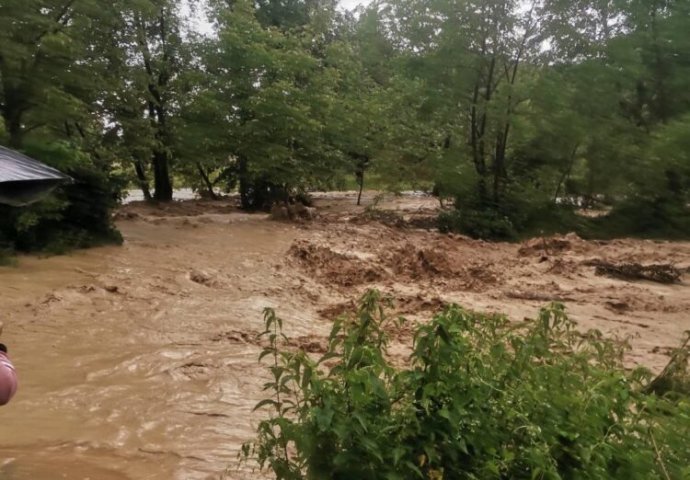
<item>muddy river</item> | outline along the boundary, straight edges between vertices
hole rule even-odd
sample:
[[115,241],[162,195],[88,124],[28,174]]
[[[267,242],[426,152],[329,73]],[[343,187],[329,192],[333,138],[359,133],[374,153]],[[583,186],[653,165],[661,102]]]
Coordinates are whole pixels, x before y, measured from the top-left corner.
[[[676,285],[624,281],[597,276],[585,261],[594,258],[616,261],[667,262],[687,271],[690,266],[690,243],[632,241],[587,242],[570,235],[557,243],[492,244],[415,228],[435,212],[436,202],[422,197],[391,198],[380,205],[392,213],[376,219],[353,205],[353,195],[330,195],[318,199],[320,218],[306,225],[270,221],[265,215],[240,213],[231,203],[190,201],[158,209],[135,203],[125,206],[117,218],[126,241],[122,247],[104,247],[51,258],[21,257],[17,266],[0,268],[1,319],[5,322],[4,340],[20,374],[20,390],[11,404],[0,409],[0,479],[7,480],[89,479],[93,480],[156,479],[259,478],[250,466],[237,467],[239,445],[250,439],[260,414],[251,412],[260,395],[265,373],[256,360],[260,349],[253,337],[262,329],[262,308],[274,306],[285,320],[285,331],[299,346],[323,344],[332,319],[369,287],[377,287],[392,296],[395,310],[419,322],[450,301],[483,310],[503,311],[516,320],[535,315],[537,308],[551,300],[564,301],[581,328],[597,328],[610,335],[630,336],[633,349],[625,361],[658,370],[668,361],[668,352],[690,326],[690,278]],[[410,337],[400,331],[396,338],[402,349]]]

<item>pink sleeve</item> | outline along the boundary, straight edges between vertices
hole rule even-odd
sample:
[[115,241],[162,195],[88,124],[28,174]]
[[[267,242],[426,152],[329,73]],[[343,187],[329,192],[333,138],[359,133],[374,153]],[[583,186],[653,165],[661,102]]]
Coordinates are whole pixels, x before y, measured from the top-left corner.
[[17,388],[17,376],[13,365],[5,355],[0,355],[0,405],[5,405],[9,402],[16,392]]

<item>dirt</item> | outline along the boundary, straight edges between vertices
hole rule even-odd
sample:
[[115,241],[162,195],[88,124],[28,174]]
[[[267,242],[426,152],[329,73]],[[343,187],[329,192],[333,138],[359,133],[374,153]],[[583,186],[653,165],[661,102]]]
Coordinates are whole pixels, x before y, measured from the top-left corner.
[[324,282],[331,283],[346,287],[379,281],[385,276],[384,272],[368,266],[366,262],[347,254],[334,251],[327,246],[317,245],[301,239],[292,245],[288,253],[302,269],[307,271]]
[[[263,308],[272,306],[283,319],[290,347],[316,355],[325,351],[332,320],[353,310],[357,298],[370,287],[379,288],[390,300],[390,315],[404,315],[409,321],[390,328],[397,353],[411,346],[413,329],[452,302],[485,312],[504,312],[516,322],[535,315],[539,307],[551,301],[562,301],[581,330],[595,328],[610,336],[629,337],[633,349],[625,359],[628,365],[643,365],[659,373],[690,326],[690,243],[622,239],[606,242],[589,242],[572,235],[535,239],[518,244],[484,242],[430,230],[439,207],[437,199],[411,194],[379,198],[368,192],[362,207],[355,207],[355,193],[315,195],[316,216],[312,221],[296,223],[271,221],[268,214],[242,214],[231,199],[218,202],[196,200],[155,207],[132,202],[119,212],[116,220],[125,237],[125,246],[100,248],[52,258],[20,257],[17,266],[0,268],[3,338],[20,373],[20,392],[0,413],[0,478],[13,480],[94,479],[201,479],[225,477],[239,480],[261,478],[250,466],[237,466],[239,445],[251,438],[261,414],[252,410],[261,397],[266,373],[256,360],[266,341],[263,332]],[[669,265],[681,273],[678,282],[669,284],[598,275],[592,260],[610,264]]]

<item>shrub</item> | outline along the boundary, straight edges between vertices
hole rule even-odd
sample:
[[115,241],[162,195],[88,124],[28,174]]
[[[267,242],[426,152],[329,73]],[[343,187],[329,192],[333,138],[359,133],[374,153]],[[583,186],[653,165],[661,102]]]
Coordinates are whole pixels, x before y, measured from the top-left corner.
[[259,424],[257,441],[243,447],[243,458],[254,459],[278,479],[361,479],[365,480],[426,479],[678,479],[690,476],[690,403],[687,397],[646,393],[651,375],[642,369],[627,372],[620,360],[625,346],[602,337],[598,332],[578,333],[560,305],[555,304],[541,310],[535,321],[514,325],[501,315],[483,315],[452,306],[416,330],[411,357],[406,367],[396,366],[387,355],[389,320],[377,292],[366,293],[355,318],[340,318],[334,323],[326,353],[316,361],[303,352],[286,349],[287,339],[281,334],[282,322],[271,309],[265,311],[267,346],[260,358],[270,358],[270,380],[264,387],[271,395],[256,406],[272,414]]
[[489,200],[480,200],[475,192],[456,197],[454,210],[446,211],[441,213],[438,220],[439,229],[443,232],[457,232],[476,238],[491,240],[516,240],[537,235],[561,233],[575,231],[589,231],[589,219],[577,216],[573,205],[557,203],[536,189],[512,184],[510,189],[506,191],[499,205]]
[[678,239],[685,239],[690,238],[690,209],[686,204],[673,199],[660,197],[651,199],[647,198],[633,197],[615,206],[609,214],[594,220],[590,229],[585,232],[585,236],[612,238],[626,236],[634,236],[651,238]]
[[443,233],[454,232],[465,234],[473,238],[500,240],[512,240],[517,238],[517,233],[510,219],[495,210],[489,209],[476,210],[472,209],[465,209],[461,210],[455,210],[445,211],[440,214],[438,218],[438,225],[439,231]]

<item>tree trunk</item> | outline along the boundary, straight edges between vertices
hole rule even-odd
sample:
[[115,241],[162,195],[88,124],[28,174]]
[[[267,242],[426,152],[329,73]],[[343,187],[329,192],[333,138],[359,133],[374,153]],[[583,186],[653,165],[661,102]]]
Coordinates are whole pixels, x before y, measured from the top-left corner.
[[357,200],[357,206],[361,206],[361,199],[363,191],[364,183],[364,176],[370,160],[368,155],[355,153],[350,153],[351,156],[357,160],[355,172],[357,184],[359,185],[359,190]]
[[25,132],[22,123],[22,118],[25,112],[29,108],[27,104],[25,92],[17,82],[12,80],[12,76],[4,67],[0,58],[0,92],[4,101],[1,105],[1,109],[2,117],[8,137],[8,145],[14,149],[20,149],[23,145],[23,140]]
[[[477,188],[480,204],[484,205],[488,204],[490,200],[487,185],[487,178],[490,172],[488,172],[486,158],[486,133],[488,121],[489,109],[489,105],[491,104],[494,85],[494,78],[497,58],[495,51],[492,56],[486,72],[486,78],[480,73],[475,83],[473,95],[473,103],[471,109],[471,143],[473,158],[475,169],[479,177]],[[478,107],[481,96],[483,104],[480,112]],[[486,50],[485,41],[482,50],[483,54]],[[480,93],[483,89],[484,93]]]
[[357,200],[357,206],[361,206],[361,199],[363,191],[364,183],[364,172],[365,171],[361,170],[356,173],[357,179],[358,185],[359,183],[359,188]]
[[553,203],[557,203],[560,192],[562,187],[564,183],[570,175],[575,162],[576,154],[579,144],[576,144],[571,153],[568,165],[566,169],[559,180],[553,199]]
[[141,188],[145,201],[149,202],[152,201],[152,194],[151,196],[148,180],[143,166],[140,161],[135,161],[134,164],[136,173],[140,188]]
[[501,201],[501,182],[503,175],[503,158],[496,157],[493,174],[494,175],[493,182],[493,201],[496,206],[500,205]]
[[241,208],[246,210],[251,208],[252,204],[250,196],[251,185],[248,173],[248,163],[246,158],[240,156],[238,159],[238,177],[240,198]]
[[166,152],[160,150],[156,150],[153,155],[154,179],[154,200],[160,202],[168,202],[173,200],[173,189],[170,177],[168,156]]
[[197,169],[203,181],[210,196],[213,200],[217,200],[218,198],[213,189],[213,185],[210,180],[203,167],[199,162],[196,162]]
[[506,167],[506,151],[510,128],[510,118],[512,114],[511,98],[509,95],[509,105],[506,122],[502,133],[498,136],[496,144],[496,149],[493,168],[493,173],[494,177],[493,182],[493,199],[495,204],[499,205],[501,201],[501,187],[502,180],[505,180],[507,176]]
[[22,127],[21,117],[22,117],[21,111],[17,111],[13,109],[10,102],[5,106],[6,109],[3,113],[3,118],[8,136],[8,145],[14,149],[19,149],[23,146],[24,130]]

